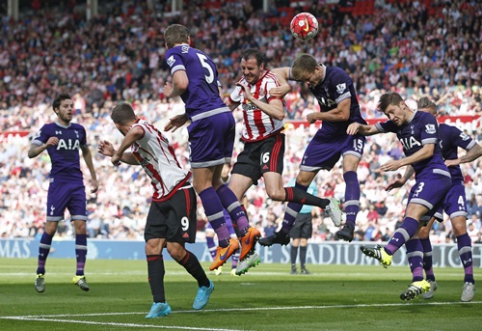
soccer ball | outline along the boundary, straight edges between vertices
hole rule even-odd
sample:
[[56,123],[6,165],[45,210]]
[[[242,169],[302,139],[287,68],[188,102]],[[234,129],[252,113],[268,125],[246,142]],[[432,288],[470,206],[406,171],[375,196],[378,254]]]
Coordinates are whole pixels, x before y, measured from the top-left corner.
[[310,13],[306,12],[302,12],[294,16],[290,24],[290,29],[292,34],[295,38],[303,41],[308,40],[312,38],[317,35],[318,29],[318,22],[315,16]]

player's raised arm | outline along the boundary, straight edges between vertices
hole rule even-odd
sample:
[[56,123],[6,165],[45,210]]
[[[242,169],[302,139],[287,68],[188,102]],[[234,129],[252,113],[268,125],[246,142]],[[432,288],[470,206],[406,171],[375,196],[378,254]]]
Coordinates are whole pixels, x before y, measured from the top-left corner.
[[322,121],[339,122],[347,121],[350,117],[350,112],[351,102],[350,98],[346,99],[337,104],[337,107],[330,110],[326,112],[314,112],[307,115],[308,122],[313,123],[318,120]]
[[[114,147],[109,141],[103,140],[105,141],[100,141],[98,147],[98,152],[103,155],[105,156],[112,157],[116,152],[115,148]],[[139,165],[136,158],[129,152],[124,152],[121,157],[121,161],[127,164],[134,165]]]
[[243,89],[245,98],[251,102],[251,103],[256,105],[259,109],[269,116],[278,120],[283,120],[285,113],[281,99],[275,98],[272,99],[267,103],[256,98],[251,94],[249,86],[238,83],[237,85]]
[[354,122],[349,125],[347,129],[347,134],[351,135],[360,134],[365,136],[369,136],[380,133],[380,132],[375,125],[364,125],[360,123]]
[[270,95],[273,96],[277,97],[282,98],[288,93],[291,91],[291,86],[287,83],[290,78],[289,71],[290,73],[290,68],[288,67],[282,67],[280,68],[276,68],[271,70],[277,77],[280,84],[280,86],[274,87],[269,90]]
[[[138,164],[137,160],[133,157],[131,153],[124,153],[134,142],[142,138],[144,134],[144,130],[138,126],[133,126],[127,133],[122,141],[120,146],[114,153],[111,159],[111,161],[114,165],[118,165],[121,161],[126,163],[135,165]],[[125,158],[122,155],[127,154]]]

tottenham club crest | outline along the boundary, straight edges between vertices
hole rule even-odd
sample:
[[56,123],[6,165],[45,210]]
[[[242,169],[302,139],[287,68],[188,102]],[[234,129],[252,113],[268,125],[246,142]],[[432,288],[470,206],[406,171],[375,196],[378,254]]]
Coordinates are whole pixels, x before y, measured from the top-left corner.
[[426,133],[430,134],[434,134],[436,133],[436,129],[435,124],[427,124],[426,123],[425,128]]
[[346,83],[341,83],[343,84],[339,84],[336,86],[336,90],[338,94],[340,94],[344,93],[344,92],[346,88]]

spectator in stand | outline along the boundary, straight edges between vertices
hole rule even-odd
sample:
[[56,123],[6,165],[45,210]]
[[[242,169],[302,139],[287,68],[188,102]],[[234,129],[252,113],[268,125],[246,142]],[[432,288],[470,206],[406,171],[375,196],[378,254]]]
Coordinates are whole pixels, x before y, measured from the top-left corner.
[[[264,232],[265,236],[269,236],[274,234],[277,228],[276,224],[275,223],[275,219],[272,218],[274,217],[268,217],[267,224],[264,228]],[[269,215],[273,215],[275,214],[271,214]]]
[[378,215],[383,216],[381,217],[385,216],[388,210],[388,209],[386,205],[384,200],[380,201],[375,204],[375,210],[377,211]]

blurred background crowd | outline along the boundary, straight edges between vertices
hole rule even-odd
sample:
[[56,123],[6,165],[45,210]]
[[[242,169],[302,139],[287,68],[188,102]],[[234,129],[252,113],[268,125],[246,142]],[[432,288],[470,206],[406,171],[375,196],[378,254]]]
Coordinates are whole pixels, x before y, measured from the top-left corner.
[[[34,160],[27,157],[31,137],[44,124],[57,119],[49,104],[59,92],[71,93],[77,114],[74,121],[86,127],[91,150],[96,151],[99,140],[108,140],[118,145],[121,137],[109,117],[110,111],[119,100],[131,102],[139,115],[162,129],[170,117],[185,110],[180,99],[167,100],[162,93],[163,86],[170,78],[164,60],[165,49],[162,31],[171,23],[182,23],[191,29],[193,46],[206,52],[216,62],[226,97],[240,77],[240,54],[248,47],[259,47],[266,55],[269,67],[289,66],[299,52],[312,53],[321,63],[343,67],[355,82],[363,117],[370,121],[384,120],[383,114],[375,111],[379,96],[389,90],[399,92],[414,109],[419,98],[427,95],[436,102],[445,121],[456,125],[476,140],[481,141],[482,5],[479,1],[393,1],[387,0],[361,1],[368,10],[359,11],[322,1],[270,1],[268,11],[263,11],[258,1],[185,1],[183,12],[172,14],[167,1],[152,1],[154,7],[150,11],[145,0],[107,1],[99,0],[99,15],[88,21],[85,17],[85,1],[31,2],[31,6],[21,10],[19,21],[14,21],[6,15],[5,4],[1,5],[0,60],[0,238],[34,237],[41,234],[44,220],[50,163],[46,152]],[[142,239],[152,188],[141,167],[113,166],[108,159],[94,152],[100,191],[88,199],[88,229],[90,238]],[[387,240],[402,220],[407,196],[413,182],[388,193],[383,189],[398,173],[380,173],[378,167],[389,159],[402,157],[402,149],[394,135],[369,136],[358,172],[361,188],[361,209],[357,219],[356,240],[380,241]],[[306,114],[319,110],[317,102],[304,86],[293,83],[292,90],[286,97],[286,146],[284,176],[285,183],[296,177],[305,147],[320,125],[305,124]],[[463,166],[469,212],[468,230],[473,242],[482,242],[482,167],[480,159]],[[282,219],[285,205],[269,200],[261,183],[247,192],[247,208],[251,222],[264,233],[272,231]],[[320,31],[313,40],[303,43],[294,40],[289,31],[289,22],[294,13],[308,10],[320,19]],[[343,198],[344,184],[340,162],[331,172],[321,171],[316,179],[320,196]],[[336,229],[329,218],[315,207],[312,242],[331,240]],[[186,129],[168,135],[181,163],[189,167]],[[454,238],[449,221],[435,225],[431,235],[433,242],[453,242]],[[234,112],[237,122],[237,137],[233,162],[242,147],[239,138],[242,128],[242,115],[240,110]],[[72,229],[69,222],[62,222],[56,237],[71,238]],[[201,239],[206,221],[200,201],[198,207],[198,228]],[[89,173],[81,160],[88,190]]]

